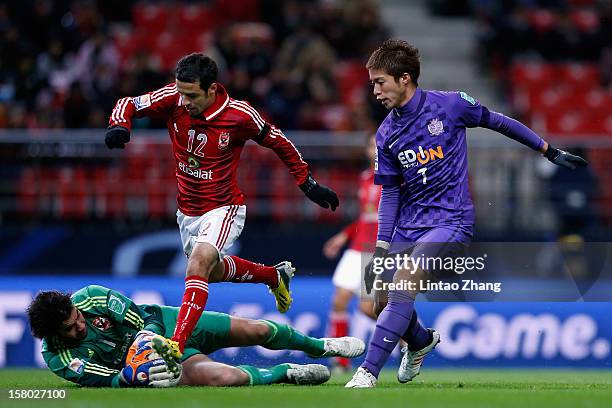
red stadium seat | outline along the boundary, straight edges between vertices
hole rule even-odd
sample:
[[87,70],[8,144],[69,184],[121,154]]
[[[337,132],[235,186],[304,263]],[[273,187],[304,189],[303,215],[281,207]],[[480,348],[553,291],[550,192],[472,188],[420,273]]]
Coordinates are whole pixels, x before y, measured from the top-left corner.
[[219,23],[241,21],[259,21],[259,0],[242,0],[238,1],[232,0],[214,0],[214,9],[215,13],[218,17]]
[[529,23],[534,30],[538,32],[545,32],[550,30],[554,28],[558,21],[558,17],[555,13],[550,10],[546,9],[535,9],[530,11],[528,15],[528,19]]
[[570,13],[570,18],[572,22],[580,31],[585,32],[594,32],[599,28],[600,24],[600,20],[598,14],[592,9],[578,9],[580,10],[575,10]]
[[26,167],[22,171],[16,186],[17,188],[17,212],[25,216],[32,216],[37,215],[40,191],[38,180],[40,175],[37,168]]
[[510,73],[512,85],[515,87],[526,88],[533,88],[546,89],[552,84],[555,78],[555,68],[552,64],[548,64],[528,62],[529,63],[514,63],[511,68]]
[[56,194],[56,215],[61,218],[82,219],[87,216],[88,208],[88,185],[85,170],[80,167],[73,168],[71,167],[65,167],[59,170]]
[[120,168],[116,167],[106,168],[108,167],[99,167],[94,170],[94,186],[95,208],[96,215],[101,218],[112,217],[123,218],[126,214],[125,196],[124,191],[126,183]]
[[347,62],[342,62],[337,65],[334,72],[339,89],[341,102],[344,104],[350,105],[358,101],[362,101],[364,90],[367,90],[368,79],[369,81],[367,70],[365,70],[363,62],[359,61],[345,61]]
[[191,52],[200,51],[197,46],[198,36],[191,35],[190,33],[173,31],[166,31],[162,32],[159,32],[158,35],[151,37],[149,41],[152,45],[152,49],[156,57],[158,58],[162,68],[168,70],[173,70],[176,66],[177,61],[183,56]]
[[178,13],[178,20],[176,24],[176,29],[196,35],[213,30],[217,26],[218,20],[214,10],[204,5],[191,4],[179,8]]
[[597,87],[600,85],[600,79],[599,70],[595,64],[580,64],[576,63],[574,64],[563,64],[557,67],[557,72],[562,83],[575,88],[586,89]]
[[558,115],[552,114],[545,117],[547,133],[555,135],[585,135],[607,137],[612,131],[612,114],[607,116],[598,116],[585,113],[573,112]]
[[146,200],[148,216],[153,219],[162,219],[168,217],[170,213],[168,207],[168,187],[165,179],[163,178],[159,167],[154,167],[147,173],[146,186]]
[[595,4],[597,0],[568,0],[568,3],[573,6],[591,6]]
[[599,114],[603,115],[612,112],[612,90],[605,91],[601,88],[593,89],[587,92],[582,95],[583,99],[583,105],[588,109]]
[[170,5],[156,4],[150,4],[142,3],[135,5],[132,9],[132,17],[136,30],[152,33],[165,30],[165,29],[169,28],[172,18],[173,9]]

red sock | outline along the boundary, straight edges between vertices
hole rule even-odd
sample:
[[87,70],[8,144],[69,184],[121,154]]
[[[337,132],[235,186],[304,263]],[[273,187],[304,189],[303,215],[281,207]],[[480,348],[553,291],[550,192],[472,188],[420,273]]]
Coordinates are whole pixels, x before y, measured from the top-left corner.
[[235,256],[226,256],[223,258],[225,273],[224,271],[223,281],[238,283],[263,283],[275,289],[278,285],[278,273],[274,267],[252,262]]
[[208,279],[197,276],[187,276],[185,279],[185,290],[181,306],[179,312],[173,338],[171,339],[178,342],[181,352],[184,352],[185,345],[198,321],[201,316],[207,301],[208,295]]
[[[341,312],[333,312],[330,314],[329,329],[330,333],[330,337],[341,337],[348,336],[349,326],[348,317],[347,313]],[[338,365],[344,368],[350,368],[350,361],[348,358],[338,357],[335,360]]]

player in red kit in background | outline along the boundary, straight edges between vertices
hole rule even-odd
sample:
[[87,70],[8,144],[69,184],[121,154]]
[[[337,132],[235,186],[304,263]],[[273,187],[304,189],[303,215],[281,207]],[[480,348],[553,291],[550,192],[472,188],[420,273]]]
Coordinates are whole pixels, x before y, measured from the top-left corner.
[[[374,249],[376,239],[378,223],[378,204],[380,199],[381,187],[374,184],[374,163],[376,152],[375,133],[367,137],[366,153],[370,167],[361,173],[358,193],[359,203],[359,217],[340,232],[332,237],[324,244],[323,251],[324,255],[330,259],[336,258],[341,249],[348,244],[350,245],[344,252],[335,269],[333,279],[335,290],[332,301],[328,325],[329,337],[341,337],[348,336],[349,326],[348,306],[353,296],[360,297],[362,270],[369,258],[370,254]],[[375,320],[372,301],[362,301],[359,306],[362,313]],[[333,361],[338,371],[348,371],[350,367],[350,359],[338,357]]]
[[111,115],[105,141],[109,148],[124,148],[129,141],[133,118],[150,117],[165,119],[174,154],[178,187],[178,202],[177,220],[185,253],[188,258],[184,295],[172,340],[158,344],[158,353],[178,359],[204,308],[208,297],[208,283],[223,281],[257,283],[267,283],[275,297],[278,310],[283,313],[289,309],[291,302],[289,282],[295,270],[289,262],[283,262],[273,267],[260,264],[225,254],[239,236],[244,226],[246,215],[245,199],[236,182],[236,173],[242,149],[247,140],[252,140],[265,147],[272,149],[286,165],[305,195],[320,206],[335,210],[339,203],[336,193],[315,181],[300,153],[283,132],[264,120],[254,108],[246,102],[232,99],[221,84],[217,82],[218,69],[216,63],[205,54],[195,53],[183,57],[177,64],[176,81],[158,90],[136,97],[126,97],[119,99]]

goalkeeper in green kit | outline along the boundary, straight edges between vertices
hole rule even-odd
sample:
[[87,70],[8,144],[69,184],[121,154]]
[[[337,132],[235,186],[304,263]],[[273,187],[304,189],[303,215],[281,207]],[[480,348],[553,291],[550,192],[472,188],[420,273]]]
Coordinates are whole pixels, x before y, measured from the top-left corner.
[[70,295],[56,291],[44,291],[37,294],[27,311],[32,333],[35,337],[43,339],[42,354],[50,370],[60,377],[84,386],[103,387],[120,387],[141,386],[168,387],[180,385],[236,386],[281,383],[306,384],[319,384],[328,380],[330,375],[327,367],[317,364],[300,365],[288,363],[264,369],[245,365],[235,367],[213,361],[206,355],[222,348],[259,345],[272,350],[300,350],[312,357],[329,357],[336,356],[352,358],[363,354],[365,346],[361,340],[351,337],[319,339],[307,336],[287,325],[265,320],[251,320],[214,312],[204,312],[186,346],[184,354],[179,362],[162,358],[155,351],[153,343],[173,334],[179,308],[154,305],[137,305],[130,299],[116,291],[97,285],[90,285]]

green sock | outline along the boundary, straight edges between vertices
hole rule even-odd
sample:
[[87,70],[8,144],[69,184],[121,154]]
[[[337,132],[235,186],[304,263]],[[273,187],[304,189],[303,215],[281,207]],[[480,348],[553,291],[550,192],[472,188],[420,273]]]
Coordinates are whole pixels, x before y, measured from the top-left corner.
[[286,374],[290,364],[280,364],[266,369],[247,365],[243,365],[236,367],[249,375],[249,385],[261,385],[281,383],[286,382],[287,378]]
[[267,320],[261,320],[270,327],[271,332],[263,347],[273,350],[298,350],[303,351],[310,355],[319,356],[325,352],[324,345],[324,341],[313,337],[308,336],[296,330],[290,326]]

